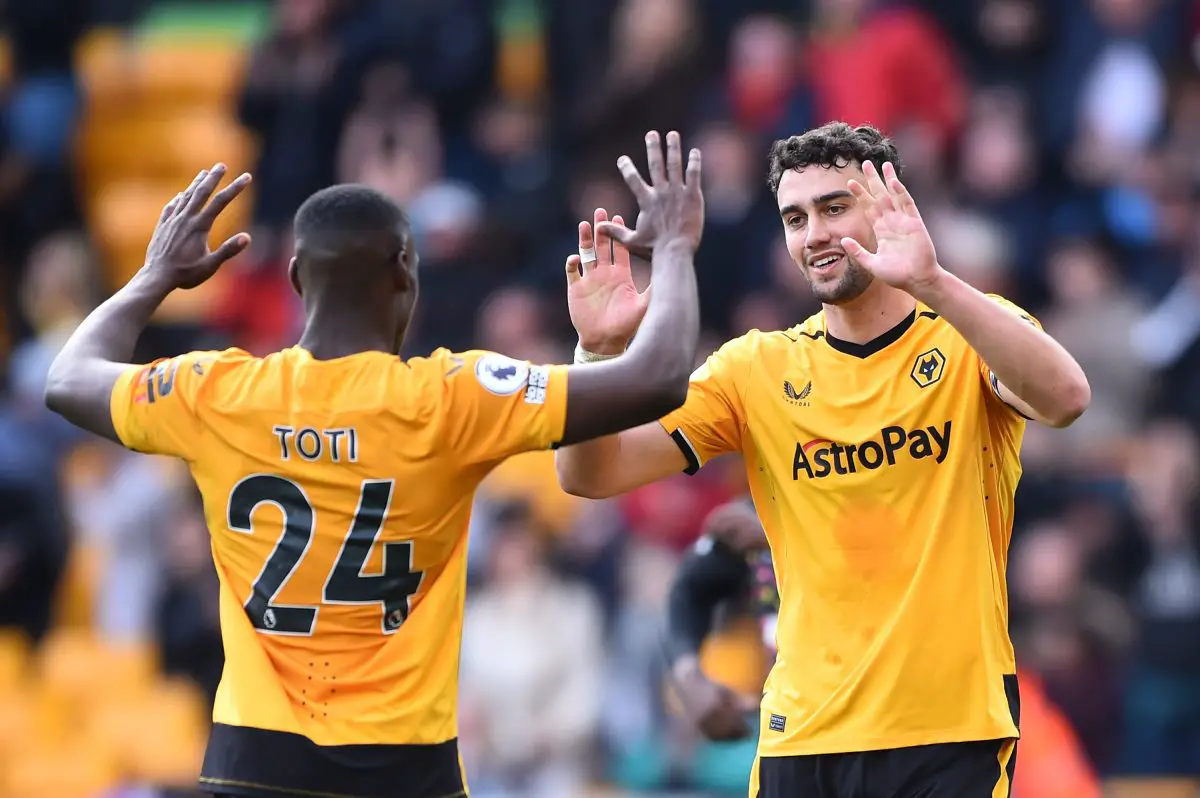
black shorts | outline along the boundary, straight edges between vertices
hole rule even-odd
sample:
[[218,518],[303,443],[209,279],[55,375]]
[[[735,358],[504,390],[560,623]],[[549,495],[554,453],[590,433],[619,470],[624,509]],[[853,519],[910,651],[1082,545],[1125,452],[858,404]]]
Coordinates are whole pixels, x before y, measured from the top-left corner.
[[428,745],[364,745],[319,746],[298,734],[215,723],[213,727],[200,775],[199,787],[223,798],[464,798],[466,793],[456,739]]
[[942,744],[854,753],[759,758],[756,762],[750,792],[751,798],[1009,798],[1016,761],[1016,739]]

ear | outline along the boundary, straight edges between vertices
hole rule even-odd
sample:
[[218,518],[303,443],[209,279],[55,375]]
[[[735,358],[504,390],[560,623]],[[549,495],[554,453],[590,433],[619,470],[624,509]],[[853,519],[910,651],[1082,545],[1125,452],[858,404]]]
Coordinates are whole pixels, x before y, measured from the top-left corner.
[[404,246],[397,255],[397,268],[395,272],[397,289],[404,292],[410,292],[415,289],[417,281],[417,253],[410,243]]
[[288,267],[288,277],[293,289],[297,295],[302,297],[303,293],[298,274],[297,258],[293,256],[290,261]]

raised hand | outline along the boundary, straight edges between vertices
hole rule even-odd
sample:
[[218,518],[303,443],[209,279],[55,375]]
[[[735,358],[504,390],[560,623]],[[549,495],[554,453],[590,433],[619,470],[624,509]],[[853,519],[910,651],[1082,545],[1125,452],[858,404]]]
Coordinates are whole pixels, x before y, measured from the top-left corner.
[[701,155],[699,149],[690,150],[685,174],[679,133],[672,131],[667,134],[665,167],[660,136],[656,130],[645,135],[650,185],[643,180],[637,168],[627,155],[618,159],[618,167],[639,205],[639,213],[634,230],[606,221],[598,227],[639,257],[649,259],[654,248],[672,242],[680,242],[694,251],[700,244],[704,222],[704,201],[701,189]]
[[674,673],[674,685],[685,713],[697,726],[706,738],[713,741],[732,741],[746,738],[751,734],[751,728],[747,716],[757,711],[759,705],[756,699],[740,695],[707,677],[696,664],[686,663]]
[[[620,354],[634,335],[646,311],[650,295],[649,288],[640,293],[633,281],[629,249],[611,239],[604,225],[608,220],[607,211],[601,208],[594,212],[594,226],[586,221],[580,222],[578,244],[580,254],[572,254],[566,261],[568,307],[571,320],[579,336],[580,346],[591,352],[607,355]],[[623,227],[623,218],[618,215],[613,217],[612,224]]]
[[236,234],[214,250],[209,250],[208,239],[216,218],[250,183],[250,174],[242,174],[214,196],[213,192],[225,174],[226,166],[217,163],[211,170],[202,170],[185,190],[165,205],[148,247],[146,265],[151,272],[166,281],[173,288],[192,288],[205,282],[226,262],[244,250],[250,244],[250,236],[245,233]]
[[848,255],[884,282],[911,293],[936,280],[942,272],[931,237],[912,197],[898,178],[891,162],[884,165],[882,178],[871,161],[862,165],[866,186],[856,180],[849,181],[849,189],[864,207],[874,232],[877,247],[873,253],[862,243],[851,238],[842,239],[841,244]]

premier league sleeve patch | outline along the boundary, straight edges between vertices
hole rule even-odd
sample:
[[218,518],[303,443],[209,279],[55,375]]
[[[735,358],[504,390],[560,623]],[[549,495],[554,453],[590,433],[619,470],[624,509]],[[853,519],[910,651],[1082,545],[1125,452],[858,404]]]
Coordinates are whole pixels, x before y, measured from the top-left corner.
[[475,365],[475,374],[480,384],[491,393],[502,396],[512,395],[523,389],[529,377],[529,368],[526,363],[499,354],[489,353],[479,358]]

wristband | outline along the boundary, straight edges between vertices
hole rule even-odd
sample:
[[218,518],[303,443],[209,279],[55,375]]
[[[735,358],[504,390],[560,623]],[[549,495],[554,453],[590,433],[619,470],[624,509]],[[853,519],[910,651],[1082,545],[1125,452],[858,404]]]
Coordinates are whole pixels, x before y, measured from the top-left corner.
[[608,355],[591,352],[583,348],[581,344],[577,344],[574,354],[574,364],[580,364],[605,361],[620,356],[618,355]]

